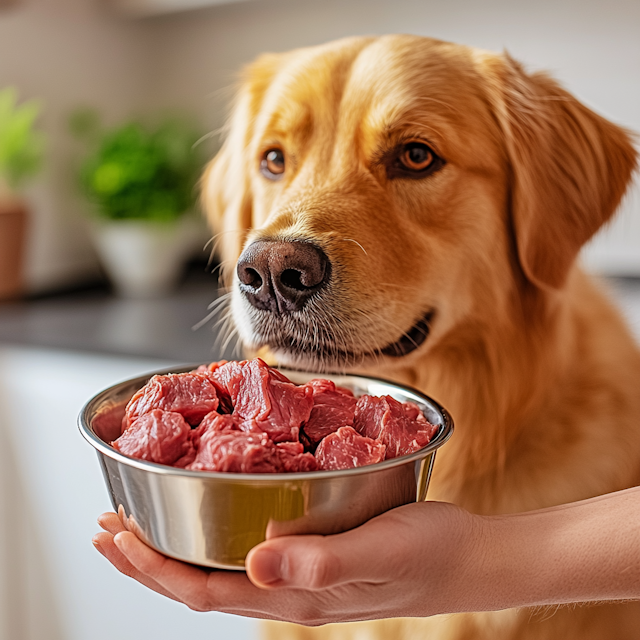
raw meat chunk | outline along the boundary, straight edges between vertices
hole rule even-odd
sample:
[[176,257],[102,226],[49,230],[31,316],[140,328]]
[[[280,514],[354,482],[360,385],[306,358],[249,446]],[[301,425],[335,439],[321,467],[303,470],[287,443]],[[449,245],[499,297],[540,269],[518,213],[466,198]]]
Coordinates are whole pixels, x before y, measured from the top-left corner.
[[91,422],[92,430],[102,439],[109,442],[114,440],[122,434],[126,402],[120,402],[116,403],[109,403],[101,406]]
[[257,358],[250,361],[225,363],[212,373],[227,390],[230,395],[233,406],[233,414],[249,425],[248,430],[259,430],[268,434],[273,442],[297,441],[299,429],[302,423],[308,419],[313,406],[313,392],[311,388],[293,384],[286,377]]
[[220,431],[210,429],[201,434],[196,459],[187,468],[194,470],[245,473],[272,473],[281,471],[282,467],[276,446],[265,434],[259,434],[228,430]]
[[355,408],[357,400],[351,391],[338,387],[331,381],[323,379],[315,379],[304,385],[311,388],[313,393],[313,407],[309,418],[302,428],[312,448],[316,445],[326,436],[336,431],[340,427],[353,425]]
[[193,429],[191,434],[191,438],[195,448],[198,449],[202,435],[208,431],[218,432],[227,431],[239,431],[237,421],[233,416],[226,414],[220,414],[215,411],[212,411],[204,417],[200,425]]
[[259,359],[249,361],[212,363],[189,373],[155,376],[135,394],[124,409],[104,407],[94,424],[114,438],[119,434],[118,421],[123,412],[122,435],[112,443],[115,448],[130,456],[194,470],[263,473],[314,471],[320,469],[346,469],[370,464],[416,451],[428,443],[438,429],[427,421],[416,404],[399,402],[389,396],[355,398],[351,391],[337,387],[331,380],[315,379],[302,386],[291,383],[288,378]]
[[238,388],[243,376],[243,370],[248,361],[222,361],[215,363],[211,363],[207,368],[212,379],[222,388],[229,399],[232,412],[235,398],[238,394]]
[[196,369],[195,373],[203,373],[207,374],[214,385],[220,402],[219,410],[223,413],[231,413],[233,409],[231,398],[226,385],[220,375],[216,371],[225,365],[230,364],[225,359],[208,365],[201,365]]
[[200,424],[194,431],[199,431],[203,432],[209,430],[218,431],[239,430],[238,421],[234,416],[227,414],[220,414],[215,411],[212,411],[205,416]]
[[413,402],[401,403],[390,396],[374,397],[365,395],[358,399],[355,410],[354,427],[360,434],[380,441],[386,445],[386,460],[414,452],[427,445],[438,428],[428,422],[418,407]]
[[379,462],[385,459],[385,445],[378,441],[358,434],[352,427],[341,427],[335,432],[325,437],[318,446],[315,455],[319,468],[325,470],[335,470],[359,467]]
[[208,413],[217,409],[219,405],[219,399],[214,385],[208,374],[200,372],[160,375],[153,376],[149,382],[132,397],[126,408],[125,420],[128,426],[140,416],[156,409],[180,413],[189,424],[194,425],[198,424]]
[[154,409],[135,420],[118,439],[112,442],[112,446],[125,455],[162,464],[172,465],[183,458],[195,455],[195,451],[191,438],[191,429],[181,414]]
[[276,445],[281,462],[283,467],[283,471],[288,472],[293,472],[314,471],[318,468],[316,459],[313,454],[304,452],[304,446],[299,442],[283,442]]

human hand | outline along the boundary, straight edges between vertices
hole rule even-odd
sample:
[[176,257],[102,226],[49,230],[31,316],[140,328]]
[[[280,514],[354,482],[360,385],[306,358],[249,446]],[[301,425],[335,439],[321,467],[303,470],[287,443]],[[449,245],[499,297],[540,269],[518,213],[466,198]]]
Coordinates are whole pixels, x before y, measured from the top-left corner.
[[469,600],[467,570],[483,545],[477,543],[485,536],[483,520],[447,503],[427,502],[407,505],[382,514],[354,530],[331,536],[306,535],[271,538],[252,549],[246,560],[246,573],[202,569],[166,557],[151,549],[125,528],[116,513],[103,514],[98,521],[105,532],[94,536],[94,545],[118,570],[157,592],[199,611],[213,610],[252,617],[289,621],[312,626],[329,623],[407,616],[422,616],[465,610]]

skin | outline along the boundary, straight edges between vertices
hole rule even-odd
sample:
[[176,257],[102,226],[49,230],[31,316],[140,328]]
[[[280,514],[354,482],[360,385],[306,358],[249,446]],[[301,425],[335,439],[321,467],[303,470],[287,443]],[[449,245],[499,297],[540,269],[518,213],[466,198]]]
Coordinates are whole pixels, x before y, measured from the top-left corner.
[[[489,517],[474,515],[448,503],[418,503],[392,510],[347,533],[329,536],[295,536],[270,539],[254,548],[247,558],[247,573],[204,570],[161,556],[127,531],[115,513],[102,514],[98,522],[105,531],[94,536],[94,545],[118,570],[157,592],[197,611],[219,611],[253,617],[288,621],[314,626],[330,623],[398,617],[424,617],[445,613],[497,610],[508,608],[599,600],[640,599],[640,487],[580,502],[522,514]],[[395,540],[395,545],[381,545],[380,540]]]

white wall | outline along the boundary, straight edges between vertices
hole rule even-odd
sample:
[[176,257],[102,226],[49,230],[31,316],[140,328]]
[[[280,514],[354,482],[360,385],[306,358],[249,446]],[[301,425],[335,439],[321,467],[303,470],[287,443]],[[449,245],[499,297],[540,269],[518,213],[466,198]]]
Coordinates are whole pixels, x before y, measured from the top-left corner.
[[[222,126],[237,70],[261,52],[286,50],[353,34],[404,32],[427,35],[495,50],[508,49],[513,56],[534,68],[546,68],[590,106],[617,122],[640,132],[640,3],[636,0],[539,0],[530,3],[519,0],[382,0],[261,0],[236,3],[162,17],[128,21],[103,10],[103,0],[25,0],[14,9],[0,11],[0,87],[15,83],[25,97],[42,96],[46,106],[44,125],[51,139],[48,169],[31,192],[34,214],[27,273],[31,290],[43,290],[88,277],[97,266],[85,229],[86,205],[76,190],[70,165],[75,150],[65,130],[67,113],[77,104],[94,104],[113,122],[143,108],[176,107],[196,112],[211,131]],[[590,267],[605,273],[640,275],[640,188],[624,204],[622,213],[588,250]]]
[[[208,126],[214,129],[224,123],[224,106],[228,100],[235,75],[240,66],[264,51],[281,51],[350,35],[400,32],[425,35],[498,51],[505,49],[533,69],[548,69],[573,92],[596,111],[625,126],[640,131],[640,3],[636,0],[539,0],[532,2],[517,0],[392,0],[260,0],[149,20],[156,47],[157,101],[172,104],[184,102],[198,109]],[[606,273],[640,275],[640,189],[637,185],[632,195],[626,200],[616,222],[600,236],[586,255],[591,268]]]
[[108,121],[117,121],[139,108],[146,91],[147,69],[151,63],[151,49],[145,39],[146,29],[139,25],[115,18],[102,10],[97,2],[84,0],[28,0],[0,13],[0,87],[15,85],[24,99],[35,97],[42,99],[44,110],[41,122],[49,140],[46,168],[43,174],[27,192],[32,214],[26,276],[31,291],[45,290],[88,278],[97,270],[97,262],[86,232],[86,204],[78,192],[72,165],[78,150],[67,131],[68,114],[79,105],[95,105]]

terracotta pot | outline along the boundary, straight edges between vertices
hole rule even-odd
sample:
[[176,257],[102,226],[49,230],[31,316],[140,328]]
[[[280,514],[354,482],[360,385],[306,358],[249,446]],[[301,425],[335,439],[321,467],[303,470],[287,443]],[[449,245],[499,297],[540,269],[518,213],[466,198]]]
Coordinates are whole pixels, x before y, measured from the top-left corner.
[[19,297],[24,291],[23,273],[27,220],[27,211],[24,205],[20,200],[8,199],[0,199],[0,300],[4,300]]

